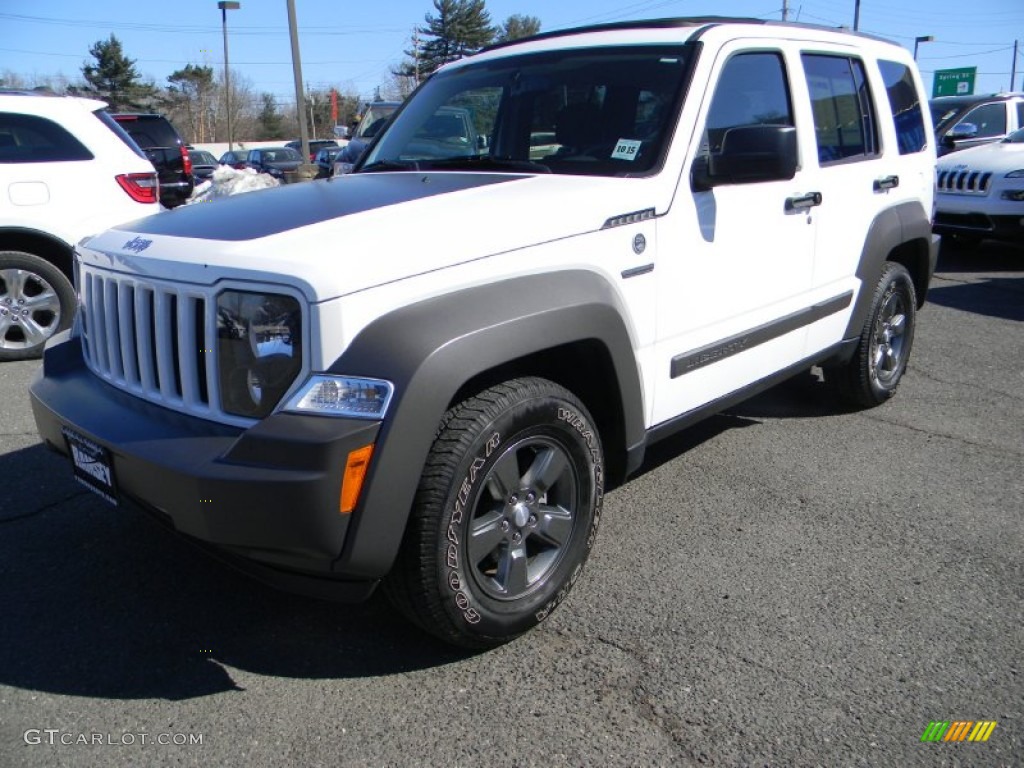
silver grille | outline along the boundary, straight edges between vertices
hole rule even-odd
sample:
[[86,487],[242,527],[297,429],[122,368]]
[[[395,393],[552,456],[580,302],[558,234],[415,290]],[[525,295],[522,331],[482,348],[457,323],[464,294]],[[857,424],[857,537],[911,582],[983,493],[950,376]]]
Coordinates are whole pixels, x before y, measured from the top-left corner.
[[238,419],[221,411],[214,354],[216,334],[215,296],[202,287],[168,283],[98,270],[82,265],[80,276],[80,289],[85,357],[91,370],[113,385],[155,403],[166,405],[201,417],[233,422]]
[[937,189],[941,192],[954,194],[975,195],[986,195],[989,189],[992,173],[967,169],[954,171],[939,170],[937,176]]

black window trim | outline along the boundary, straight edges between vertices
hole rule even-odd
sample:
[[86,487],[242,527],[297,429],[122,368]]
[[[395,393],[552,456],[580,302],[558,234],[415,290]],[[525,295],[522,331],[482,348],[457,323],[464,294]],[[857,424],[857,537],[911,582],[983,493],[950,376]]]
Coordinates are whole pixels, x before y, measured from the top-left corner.
[[[858,92],[857,99],[861,114],[860,120],[865,139],[865,145],[871,144],[871,151],[830,160],[822,161],[818,154],[818,167],[827,168],[880,159],[883,155],[883,144],[879,125],[877,103],[868,73],[868,68],[863,58],[855,54],[830,50],[800,49],[801,66],[804,62],[804,56],[828,57],[846,60],[852,81],[856,85],[857,79],[854,75],[853,61],[859,61],[867,94],[863,95]],[[817,133],[815,129],[815,149],[817,150]],[[805,82],[807,75],[806,67],[803,67]],[[808,84],[808,96],[810,92]]]

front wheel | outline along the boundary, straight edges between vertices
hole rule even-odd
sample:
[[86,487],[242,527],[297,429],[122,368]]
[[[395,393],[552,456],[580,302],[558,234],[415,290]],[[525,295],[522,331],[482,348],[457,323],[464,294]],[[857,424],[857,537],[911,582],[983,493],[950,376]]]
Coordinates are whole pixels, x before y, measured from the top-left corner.
[[826,381],[836,384],[841,394],[854,405],[869,407],[880,404],[893,396],[905,372],[913,341],[916,322],[916,295],[914,285],[909,273],[900,263],[887,262],[876,286],[870,311],[861,332],[855,353],[851,360],[843,366],[825,369]]
[[76,302],[74,291],[69,281],[57,267],[36,255],[19,251],[0,251],[0,361],[20,360],[38,357],[42,354],[46,341],[56,333],[70,326]]
[[579,575],[592,546],[600,519],[604,477],[603,455],[599,435],[587,410],[570,392],[550,381],[525,377],[494,386],[454,406],[443,417],[423,472],[399,557],[384,586],[393,603],[416,624],[445,641],[466,647],[489,647],[511,640],[545,619],[564,598]]

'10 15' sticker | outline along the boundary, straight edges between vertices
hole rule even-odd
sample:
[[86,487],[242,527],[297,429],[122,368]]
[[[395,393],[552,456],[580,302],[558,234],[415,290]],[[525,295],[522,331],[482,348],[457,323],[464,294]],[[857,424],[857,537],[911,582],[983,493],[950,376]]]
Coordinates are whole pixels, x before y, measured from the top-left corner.
[[643,141],[637,140],[621,139],[617,141],[614,151],[612,151],[611,159],[619,159],[635,161],[639,153]]

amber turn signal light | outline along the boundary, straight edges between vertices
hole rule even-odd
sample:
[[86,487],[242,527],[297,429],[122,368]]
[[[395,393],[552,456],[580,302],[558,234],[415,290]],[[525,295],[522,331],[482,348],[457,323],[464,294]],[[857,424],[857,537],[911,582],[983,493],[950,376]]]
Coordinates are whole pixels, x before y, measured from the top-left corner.
[[373,450],[373,443],[351,451],[348,455],[344,472],[340,500],[340,514],[351,514],[358,501],[365,476],[369,465]]

